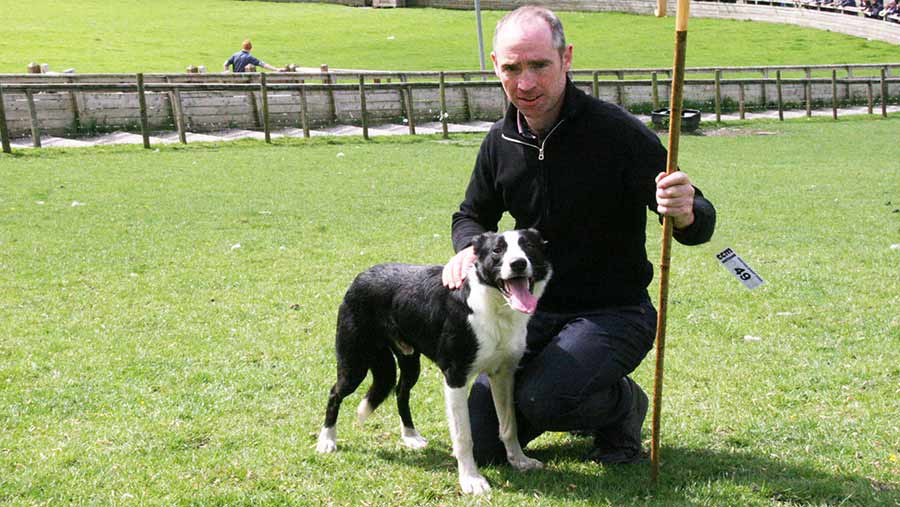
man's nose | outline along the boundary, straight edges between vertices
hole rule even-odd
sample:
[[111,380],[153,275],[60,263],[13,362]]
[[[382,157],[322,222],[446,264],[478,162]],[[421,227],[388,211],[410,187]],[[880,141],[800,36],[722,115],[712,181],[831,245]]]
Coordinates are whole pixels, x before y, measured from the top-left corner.
[[536,78],[534,74],[530,71],[526,70],[521,75],[518,80],[518,88],[523,91],[528,91],[535,87],[536,83]]

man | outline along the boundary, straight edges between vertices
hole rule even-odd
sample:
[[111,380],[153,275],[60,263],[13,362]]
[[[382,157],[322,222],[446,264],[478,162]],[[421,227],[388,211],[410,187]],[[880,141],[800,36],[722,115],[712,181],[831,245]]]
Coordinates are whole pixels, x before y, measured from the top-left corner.
[[260,60],[250,54],[252,47],[252,42],[248,39],[243,41],[241,50],[232,55],[229,59],[224,62],[224,71],[228,73],[230,65],[233,69],[233,72],[237,73],[242,72],[250,72],[255,71],[255,68],[260,66],[271,71],[278,71],[279,69]]
[[[507,14],[497,25],[491,56],[495,71],[511,104],[504,119],[495,124],[483,142],[463,201],[452,219],[452,239],[456,254],[443,269],[444,285],[458,289],[475,258],[470,243],[475,234],[496,229],[503,212],[511,213],[517,228],[534,227],[546,238],[554,274],[529,325],[527,350],[516,378],[516,400],[522,446],[545,431],[589,432],[594,438],[594,448],[587,458],[603,463],[632,463],[642,459],[641,428],[649,405],[646,394],[629,376],[653,346],[657,315],[646,290],[653,273],[645,251],[647,209],[672,217],[675,239],[686,245],[707,242],[714,230],[715,210],[682,171],[665,177],[666,152],[657,135],[620,107],[592,98],[576,88],[568,78],[574,46],[566,44],[562,26],[555,14],[544,7],[526,6]],[[486,376],[476,378],[469,400],[475,456],[480,463],[503,462],[504,455]]]

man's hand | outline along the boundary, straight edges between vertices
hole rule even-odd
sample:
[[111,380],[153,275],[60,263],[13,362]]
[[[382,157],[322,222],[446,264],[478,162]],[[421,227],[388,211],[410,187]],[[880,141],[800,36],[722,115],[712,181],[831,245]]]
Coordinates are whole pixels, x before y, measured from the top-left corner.
[[442,273],[442,282],[444,286],[452,290],[458,289],[462,284],[466,276],[468,269],[475,263],[476,257],[473,246],[470,246],[458,252],[454,257],[452,257],[445,266]]
[[659,214],[671,217],[675,228],[682,229],[692,224],[694,220],[693,205],[694,189],[687,174],[680,171],[676,171],[668,176],[664,173],[660,173],[656,178],[656,192],[657,210]]

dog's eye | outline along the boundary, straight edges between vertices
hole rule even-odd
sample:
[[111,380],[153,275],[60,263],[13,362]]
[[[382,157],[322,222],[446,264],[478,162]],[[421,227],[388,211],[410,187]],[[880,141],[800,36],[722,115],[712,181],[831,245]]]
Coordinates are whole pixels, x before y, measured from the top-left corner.
[[497,254],[501,254],[504,252],[504,248],[501,246],[496,246],[492,249],[492,253]]

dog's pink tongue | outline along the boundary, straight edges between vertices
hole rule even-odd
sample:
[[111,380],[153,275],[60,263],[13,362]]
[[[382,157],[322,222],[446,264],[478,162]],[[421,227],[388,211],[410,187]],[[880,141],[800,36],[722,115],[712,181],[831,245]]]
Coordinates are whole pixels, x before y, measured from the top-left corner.
[[514,310],[528,314],[534,313],[538,301],[529,290],[529,281],[525,278],[517,278],[506,281],[506,287],[510,294],[509,301],[511,306]]

